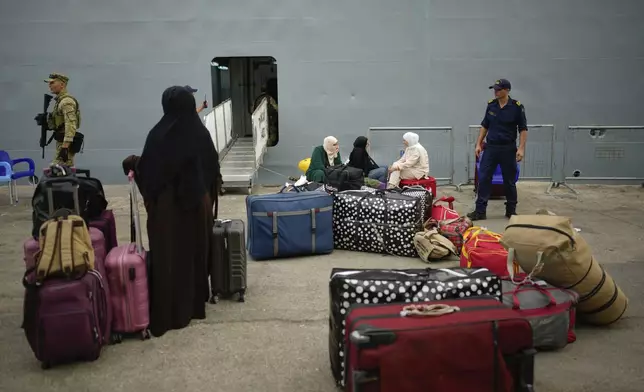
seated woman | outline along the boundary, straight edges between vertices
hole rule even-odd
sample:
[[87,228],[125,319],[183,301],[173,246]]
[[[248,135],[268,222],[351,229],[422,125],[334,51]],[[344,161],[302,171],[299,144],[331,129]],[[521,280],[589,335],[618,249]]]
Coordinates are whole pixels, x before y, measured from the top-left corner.
[[141,156],[130,155],[122,163],[124,174],[134,170],[134,177],[143,197],[147,215],[150,267],[148,274],[150,301],[150,331],[155,336],[160,336],[169,330],[186,327],[192,319],[204,319],[206,315],[206,302],[208,298],[208,269],[213,223],[213,206],[216,202],[220,181],[219,157],[208,131],[202,123],[196,111],[196,104],[191,92],[183,87],[175,86],[166,89],[162,96],[163,116],[148,134]]
[[329,136],[324,139],[323,145],[314,148],[312,153],[309,167],[306,173],[306,177],[308,181],[324,183],[325,179],[325,173],[324,169],[328,167],[343,164],[339,152],[339,144],[337,139],[333,136]]
[[389,174],[388,188],[393,188],[398,187],[401,179],[421,179],[429,175],[429,163],[428,154],[424,147],[419,142],[419,137],[416,133],[408,132],[403,135],[403,144],[406,148],[402,157],[391,165],[388,170]]
[[365,177],[365,185],[376,188],[383,188],[387,180],[387,166],[380,167],[376,163],[370,156],[367,151],[368,143],[368,139],[364,136],[359,136],[354,142],[354,147],[349,157],[348,165],[359,169],[363,170]]

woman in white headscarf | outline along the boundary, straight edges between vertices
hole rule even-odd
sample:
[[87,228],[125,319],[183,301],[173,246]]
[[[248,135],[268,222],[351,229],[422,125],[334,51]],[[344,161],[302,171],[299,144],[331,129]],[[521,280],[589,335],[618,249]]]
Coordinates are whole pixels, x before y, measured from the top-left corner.
[[428,154],[424,147],[419,142],[419,137],[416,133],[408,132],[403,135],[403,145],[406,147],[403,156],[389,167],[389,173],[388,188],[398,187],[401,179],[420,179],[429,176],[429,163]]
[[323,183],[325,179],[325,173],[324,169],[328,167],[342,164],[342,162],[339,151],[339,142],[334,136],[329,136],[324,139],[323,144],[314,148],[312,153],[309,167],[306,173],[307,180],[315,182]]

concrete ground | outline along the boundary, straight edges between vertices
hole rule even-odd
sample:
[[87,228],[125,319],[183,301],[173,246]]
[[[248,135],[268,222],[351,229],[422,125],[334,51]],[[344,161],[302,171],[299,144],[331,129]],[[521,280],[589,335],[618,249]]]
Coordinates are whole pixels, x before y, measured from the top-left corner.
[[[28,345],[21,328],[23,289],[20,282],[23,273],[22,244],[31,230],[30,188],[22,187],[20,206],[8,207],[6,190],[0,194],[0,359],[0,391],[140,392],[191,391],[288,391],[331,392],[335,389],[329,366],[327,339],[328,331],[328,278],[331,267],[422,268],[427,266],[420,260],[337,250],[332,255],[263,262],[249,262],[249,288],[246,303],[228,302],[208,306],[208,318],[149,341],[131,340],[118,345],[106,347],[98,361],[57,367],[46,371],[41,370]],[[578,341],[559,351],[538,354],[536,369],[536,391],[552,392],[575,391],[642,391],[644,347],[644,307],[638,296],[644,291],[644,211],[642,207],[644,189],[636,187],[579,186],[579,201],[564,189],[556,189],[553,196],[544,195],[546,184],[520,183],[519,213],[533,213],[539,208],[547,208],[561,215],[569,215],[591,245],[596,255],[630,298],[630,307],[625,317],[611,328],[578,328]],[[107,186],[106,191],[117,217],[119,241],[129,242],[127,188],[123,186]],[[245,219],[244,194],[228,194],[221,199],[221,216]],[[502,234],[506,220],[502,218],[503,202],[491,201],[485,226]],[[442,194],[453,194],[457,199],[456,209],[463,214],[472,208],[474,198],[470,187],[460,193],[441,187]],[[268,193],[276,190],[264,188],[255,193]],[[444,262],[436,265],[451,266],[456,262]]]

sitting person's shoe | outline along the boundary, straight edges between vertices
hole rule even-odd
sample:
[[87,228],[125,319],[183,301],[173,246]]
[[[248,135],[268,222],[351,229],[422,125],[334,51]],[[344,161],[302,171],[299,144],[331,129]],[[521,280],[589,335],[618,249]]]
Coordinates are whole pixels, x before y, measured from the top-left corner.
[[514,211],[507,211],[506,210],[505,217],[509,219],[510,218],[514,215],[516,215],[518,214]]
[[486,220],[487,219],[486,214],[484,211],[483,213],[476,211],[474,211],[469,213],[468,212],[467,216],[471,221],[484,220]]

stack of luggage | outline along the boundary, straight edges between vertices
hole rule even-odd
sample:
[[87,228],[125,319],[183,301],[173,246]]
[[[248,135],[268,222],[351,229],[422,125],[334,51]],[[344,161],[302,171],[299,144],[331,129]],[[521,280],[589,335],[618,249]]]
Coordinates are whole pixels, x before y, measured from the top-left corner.
[[[575,327],[578,319],[593,324],[607,324],[617,321],[625,312],[628,300],[611,278],[592,257],[587,246],[566,218],[547,216],[513,216],[504,234],[498,234],[477,226],[454,210],[452,197],[433,198],[432,192],[419,193],[417,189],[405,188],[401,190],[379,190],[369,189],[332,191],[332,229],[335,248],[422,258],[427,263],[452,255],[460,256],[460,267],[445,269],[356,269],[334,268],[330,275],[329,352],[332,373],[338,385],[346,391],[414,391],[418,390],[479,391],[534,391],[534,360],[537,350],[556,350],[576,341]],[[292,230],[307,234],[311,233],[310,220],[293,226]],[[301,188],[294,195],[310,194]],[[308,247],[302,254],[313,254]],[[274,239],[280,237],[273,229]]]
[[[330,192],[316,186],[285,188],[277,194],[251,195],[246,198],[248,231],[241,220],[215,219],[209,271],[212,303],[234,295],[243,303],[247,287],[246,250],[257,260],[332,253],[333,248],[420,258],[428,263],[450,255],[460,255],[460,267],[439,269],[332,269],[329,284],[329,353],[333,378],[346,391],[526,391],[533,391],[535,350],[558,350],[575,341],[576,320],[598,325],[609,325],[624,316],[628,303],[626,296],[593,256],[590,249],[568,218],[549,215],[513,216],[503,235],[476,226],[453,210],[453,198],[436,198],[434,193],[414,186],[397,190],[354,189]],[[120,342],[124,335],[139,334],[143,340],[149,337],[148,254],[142,245],[136,186],[131,175],[131,243],[119,246],[115,241],[113,213],[108,212],[100,180],[69,175],[46,177],[34,194],[34,237],[25,242],[25,313],[23,326],[30,345],[44,367],[68,361],[97,359],[105,343]],[[79,183],[89,180],[94,185],[82,187]]]
[[[147,275],[145,253],[141,246],[140,226],[136,207],[132,224],[138,235],[133,240],[134,244],[118,246],[116,239],[116,227],[112,211],[106,209],[107,203],[100,180],[88,176],[79,178],[66,167],[53,166],[39,184],[32,199],[34,228],[31,236],[24,244],[26,270],[23,280],[25,290],[23,327],[29,344],[43,368],[72,361],[98,359],[104,345],[120,340],[123,333],[140,332],[143,339],[149,338],[148,325]],[[136,201],[136,187],[131,179],[132,198]]]
[[[79,195],[80,181],[75,176],[45,177],[34,193],[34,221],[39,223],[43,216],[41,204],[48,205],[47,218],[34,232],[36,238],[29,238],[24,245],[26,270],[23,282],[25,290],[23,327],[28,341],[37,359],[41,361],[43,369],[56,364],[77,360],[96,360],[100,355],[101,349],[110,339],[112,313],[109,304],[110,291],[105,278],[105,238],[98,229],[90,231],[83,216],[88,217],[87,204],[81,204]],[[55,196],[62,193],[71,196],[73,209],[56,208]]]

